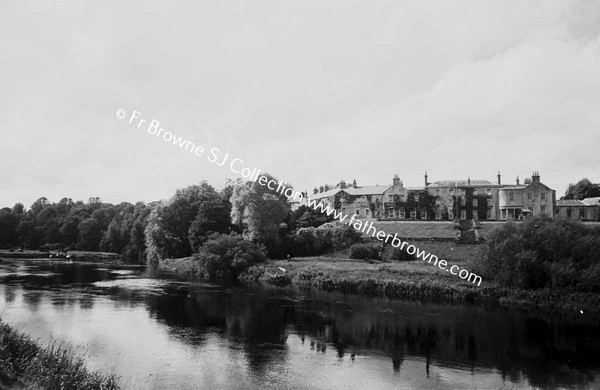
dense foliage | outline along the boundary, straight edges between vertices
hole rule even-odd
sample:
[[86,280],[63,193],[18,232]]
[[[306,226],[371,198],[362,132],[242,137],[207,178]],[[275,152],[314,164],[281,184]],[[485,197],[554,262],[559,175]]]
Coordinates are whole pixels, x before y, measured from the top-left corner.
[[300,228],[292,235],[292,252],[294,256],[314,256],[319,255],[336,250],[340,250],[346,248],[355,243],[361,240],[361,234],[357,231],[348,225],[328,223],[317,228],[313,227],[306,227]]
[[507,223],[493,232],[489,237],[487,243],[488,247],[487,256],[482,262],[480,271],[485,278],[493,278],[503,286],[531,289],[546,288],[560,288],[575,291],[600,292],[600,229],[586,226],[578,222],[542,217],[536,217],[525,221],[521,224]]
[[215,233],[208,239],[194,256],[203,266],[210,278],[235,278],[240,272],[257,263],[266,261],[266,250],[261,246],[236,234],[227,235]]
[[367,260],[379,260],[381,255],[381,245],[370,243],[356,243],[350,247],[350,256],[352,259]]
[[600,197],[600,183],[592,183],[588,178],[584,178],[575,184],[569,184],[568,188],[563,199],[582,199],[594,197]]
[[11,209],[7,208],[0,209],[0,247],[5,248],[22,247],[32,249],[58,249],[96,251],[108,251],[122,254],[126,260],[141,262],[145,261],[144,230],[151,207],[141,202],[134,204],[124,202],[117,205],[101,202],[99,198],[90,198],[88,202],[79,201],[75,202],[69,198],[63,198],[57,203],[51,203],[43,197],[33,203],[27,212],[22,204],[18,203]]

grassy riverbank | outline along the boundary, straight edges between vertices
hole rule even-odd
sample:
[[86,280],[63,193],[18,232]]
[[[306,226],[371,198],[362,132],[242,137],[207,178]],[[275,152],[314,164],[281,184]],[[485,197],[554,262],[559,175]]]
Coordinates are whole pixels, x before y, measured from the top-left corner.
[[69,349],[63,346],[55,345],[48,347],[42,347],[28,336],[16,331],[0,321],[0,389],[94,389],[111,390],[120,388],[117,379],[112,375],[104,375],[100,373],[88,371],[82,358],[73,355]]
[[[493,281],[485,280],[478,286],[420,260],[404,262],[369,262],[349,259],[347,250],[326,256],[295,258],[288,260],[277,260],[252,266],[239,276],[239,280],[283,286],[289,285],[370,296],[381,296],[400,299],[417,299],[426,301],[447,302],[485,303],[541,307],[570,310],[600,311],[600,295],[589,293],[573,293],[566,290],[524,290],[502,287]],[[416,241],[415,245],[447,260],[449,265],[456,265],[461,268],[476,272],[475,266],[485,255],[485,245],[458,245],[454,242]],[[161,261],[160,268],[177,274],[188,279],[199,279],[207,276],[200,263],[189,257],[181,259],[172,259]]]
[[[421,261],[382,263],[370,263],[355,260],[323,257],[314,257],[288,260],[280,260],[254,266],[241,275],[241,280],[258,282],[275,285],[290,285],[310,287],[324,290],[401,299],[417,299],[426,301],[445,302],[490,303],[543,307],[570,310],[598,311],[600,307],[600,295],[580,293],[567,293],[563,291],[506,289],[493,282],[485,281],[479,287]],[[452,261],[459,266],[468,269],[469,263],[465,261]]]

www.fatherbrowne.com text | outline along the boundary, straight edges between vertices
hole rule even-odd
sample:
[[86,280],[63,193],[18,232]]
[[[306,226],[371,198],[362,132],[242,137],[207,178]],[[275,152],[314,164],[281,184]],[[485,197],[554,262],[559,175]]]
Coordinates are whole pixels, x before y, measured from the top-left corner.
[[[148,121],[142,118],[142,112],[134,111],[127,122],[139,129],[145,129],[148,133],[194,154],[199,157],[206,157],[208,161],[222,167],[227,163],[232,172],[248,180],[257,182],[261,185],[286,196],[288,200],[301,202],[305,198],[303,194],[287,186],[286,182],[275,181],[266,176],[261,174],[261,170],[255,167],[251,168],[247,167],[242,159],[229,157],[229,153],[222,153],[219,148],[214,147],[205,155],[207,149],[160,127],[159,121],[155,119]],[[447,261],[402,240],[395,233],[393,236],[375,228],[372,221],[361,221],[353,214],[348,220],[348,215],[337,211],[329,205],[324,204],[308,197],[305,202],[308,206],[329,216],[333,215],[334,219],[351,226],[356,230],[402,250],[423,260],[474,284],[480,285],[483,278],[456,265],[449,266]],[[125,109],[119,109],[116,113],[117,119],[124,119],[127,115]]]

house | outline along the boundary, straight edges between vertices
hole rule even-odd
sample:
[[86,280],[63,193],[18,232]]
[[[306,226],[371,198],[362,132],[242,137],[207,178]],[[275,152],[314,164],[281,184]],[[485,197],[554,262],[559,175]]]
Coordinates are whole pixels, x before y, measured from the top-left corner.
[[516,185],[502,186],[498,192],[498,198],[500,214],[499,220],[520,220],[530,216],[535,216],[543,214],[553,216],[556,203],[555,191],[540,182],[540,176],[538,172],[534,172],[531,178],[526,178],[523,185],[519,184],[519,178],[516,179]]
[[358,186],[355,179],[350,186],[343,179],[336,186],[323,186],[314,189],[314,194],[309,197],[345,214],[354,215],[358,218],[376,218],[382,220],[452,220],[457,219],[480,220],[520,220],[532,215],[546,214],[553,217],[556,203],[555,191],[540,182],[540,175],[536,172],[521,185],[517,177],[516,185],[502,185],[499,171],[496,183],[485,180],[473,180],[469,177],[465,180],[444,180],[430,183],[425,171],[424,187],[405,187],[398,174],[394,175],[391,185],[373,186]]
[[581,200],[557,200],[556,205],[555,216],[573,220],[592,221],[596,221],[600,220],[600,197],[595,197],[593,198],[588,198]]
[[474,220],[493,220],[498,218],[498,191],[501,186],[501,177],[499,172],[497,176],[497,185],[487,180],[471,180],[470,177],[466,180],[453,180],[437,181],[433,183],[427,183],[427,172],[425,175],[427,190],[430,195],[435,197],[437,205],[435,219],[452,220],[456,218]]

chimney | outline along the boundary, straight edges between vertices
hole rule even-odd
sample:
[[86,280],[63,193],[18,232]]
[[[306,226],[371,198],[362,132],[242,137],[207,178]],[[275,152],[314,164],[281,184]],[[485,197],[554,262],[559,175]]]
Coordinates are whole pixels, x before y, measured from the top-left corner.
[[355,178],[353,181],[353,188],[357,188],[357,184]]
[[339,187],[340,189],[344,189],[346,188],[346,184],[345,180],[340,180]]
[[524,180],[524,184],[527,185],[531,184],[532,183],[532,179],[530,178],[525,178]]
[[317,187],[314,187],[314,191],[313,189],[315,195],[316,194],[319,192],[319,191]]
[[470,186],[471,185],[470,174],[468,177],[468,185]]
[[324,192],[324,187],[322,186],[319,187],[319,191],[320,193]]
[[501,175],[499,171],[498,170],[497,178],[497,182],[500,187],[501,184]]
[[395,186],[400,185],[400,179],[398,175],[399,174],[395,174],[393,178],[393,185]]
[[519,185],[519,178],[517,175],[516,181],[516,185]]
[[426,170],[425,173],[424,177],[425,183],[425,187],[427,187],[429,183],[428,182],[428,175]]
[[533,184],[534,183],[539,183],[540,181],[540,177],[539,172],[535,171],[534,170],[532,177]]

